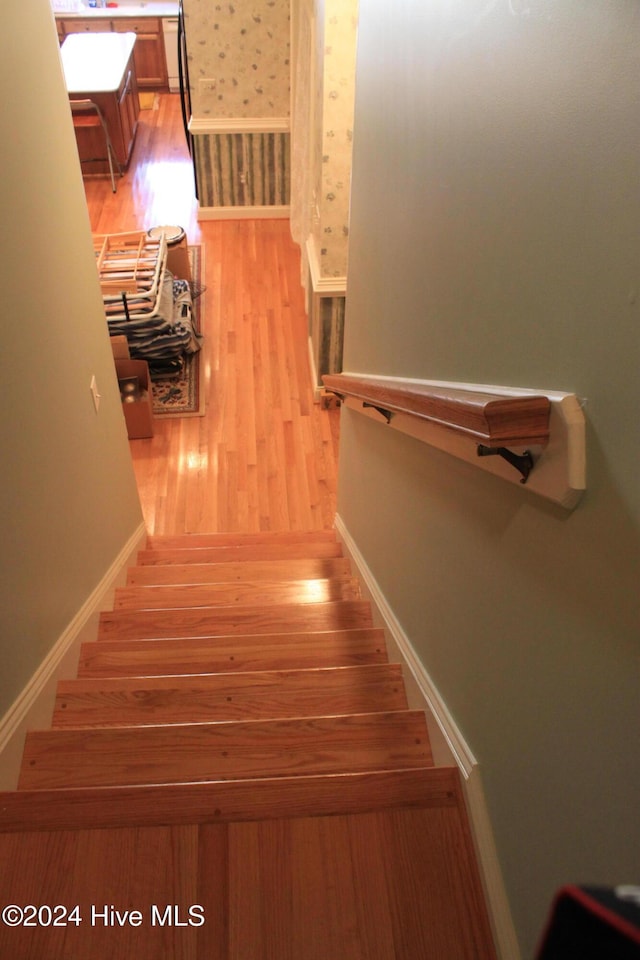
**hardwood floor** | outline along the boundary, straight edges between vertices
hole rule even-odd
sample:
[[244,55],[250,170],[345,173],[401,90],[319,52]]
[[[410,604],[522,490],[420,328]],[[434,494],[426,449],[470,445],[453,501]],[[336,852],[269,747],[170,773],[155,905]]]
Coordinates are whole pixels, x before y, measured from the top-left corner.
[[204,247],[204,345],[202,359],[207,403],[205,417],[156,420],[153,439],[131,441],[131,450],[145,522],[150,534],[311,530],[332,528],[335,512],[339,412],[314,404],[308,357],[307,319],[300,279],[300,257],[286,220],[198,221],[192,169],[186,145],[177,95],[160,95],[154,109],[142,111],[131,165],[112,195],[108,177],[84,179],[92,232],[115,233],[167,224],[183,226],[189,243]]
[[[55,910],[53,927],[45,908],[31,930],[2,928],[0,942],[11,960],[79,960],[83,958],[130,960],[323,960],[496,960],[483,924],[468,923],[467,916],[480,906],[475,890],[459,879],[471,865],[462,858],[462,871],[442,873],[439,866],[450,845],[467,840],[450,807],[409,809],[319,817],[279,818],[261,821],[151,827],[2,835],[0,845],[5,867],[0,878],[2,903],[41,904],[43,885]],[[171,864],[172,869],[159,869],[159,864]]]

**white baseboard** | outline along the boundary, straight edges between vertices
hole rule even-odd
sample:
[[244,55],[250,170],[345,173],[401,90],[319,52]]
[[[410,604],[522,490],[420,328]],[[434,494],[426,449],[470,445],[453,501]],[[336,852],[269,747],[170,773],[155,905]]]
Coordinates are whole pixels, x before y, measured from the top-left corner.
[[323,297],[346,297],[347,281],[347,276],[329,277],[322,276],[319,254],[313,235],[310,235],[302,248],[303,255],[306,260],[310,275],[314,294]]
[[100,610],[112,608],[114,588],[124,582],[127,568],[146,537],[146,528],[142,523],[133,533],[104,576],[60,636],[14,703],[0,721],[0,790],[14,790],[17,786],[26,730],[50,726],[57,680],[75,677],[81,643],[96,640]]
[[337,534],[357,570],[366,594],[372,603],[375,619],[385,630],[391,655],[395,650],[403,666],[410,707],[425,710],[436,765],[456,764],[460,770],[471,828],[497,952],[501,960],[521,960],[521,954],[509,906],[482,784],[479,765],[444,701],[390,606],[364,558],[339,514],[336,514],[335,526]]
[[318,381],[317,370],[315,360],[315,354],[313,341],[310,336],[308,339],[308,355],[311,381],[313,392],[314,402],[318,402],[320,398],[322,390],[322,387],[318,385]]
[[288,219],[290,215],[290,206],[240,206],[218,207],[199,207],[196,218],[200,221],[209,220],[243,220],[266,219]]

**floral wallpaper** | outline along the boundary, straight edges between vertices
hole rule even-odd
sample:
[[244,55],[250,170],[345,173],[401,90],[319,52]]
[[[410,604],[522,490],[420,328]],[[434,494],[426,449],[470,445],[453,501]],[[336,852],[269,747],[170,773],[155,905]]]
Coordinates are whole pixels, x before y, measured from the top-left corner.
[[[209,0],[184,0],[185,24],[188,52],[193,116],[199,119],[288,117],[290,110],[290,19],[289,0],[236,0],[232,2],[213,2]],[[202,80],[213,81],[212,88],[203,85]]]
[[316,248],[320,251],[320,268],[322,277],[343,277],[347,274],[351,167],[354,106],[354,82],[358,7],[357,0],[326,0],[323,45],[323,60],[321,156],[321,165],[316,182],[317,204],[320,215],[315,227]]

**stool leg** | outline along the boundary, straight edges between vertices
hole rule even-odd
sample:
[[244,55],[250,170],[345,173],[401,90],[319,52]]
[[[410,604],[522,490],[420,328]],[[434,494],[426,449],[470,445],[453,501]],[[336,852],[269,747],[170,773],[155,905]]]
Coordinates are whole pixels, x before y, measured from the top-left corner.
[[[100,118],[105,137],[105,141],[107,150],[107,156],[109,167],[112,188],[112,192],[116,194],[116,185],[114,173],[114,167],[113,162],[115,155],[110,137],[109,131],[105,120],[101,113],[99,113]],[[117,161],[120,176],[122,172],[119,162]]]
[[111,182],[112,188],[112,192],[116,194],[116,186],[114,174],[112,154],[111,146],[110,142],[107,142],[107,151]]

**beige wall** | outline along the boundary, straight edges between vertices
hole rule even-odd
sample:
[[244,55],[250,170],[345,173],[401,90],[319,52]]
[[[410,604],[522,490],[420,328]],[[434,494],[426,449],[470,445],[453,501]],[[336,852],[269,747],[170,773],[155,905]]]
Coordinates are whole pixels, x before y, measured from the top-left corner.
[[[2,234],[0,241],[2,288],[0,369],[2,373],[0,540],[2,547],[2,577],[0,583],[0,718],[9,708],[142,521],[94,263],[89,222],[49,0],[32,0],[27,4],[13,4],[3,11],[0,65],[4,97],[0,120]],[[102,397],[99,414],[94,411],[89,386],[94,374]]]
[[588,492],[572,515],[432,449],[345,410],[341,434],[339,512],[480,764],[502,867],[524,956],[531,956],[555,890],[565,882],[615,884],[637,879],[638,576],[640,500],[638,452],[640,285],[639,267],[640,9],[624,0],[533,2],[429,4],[414,0],[398,5],[371,0],[360,7],[345,370],[570,391],[585,399],[588,425]]

